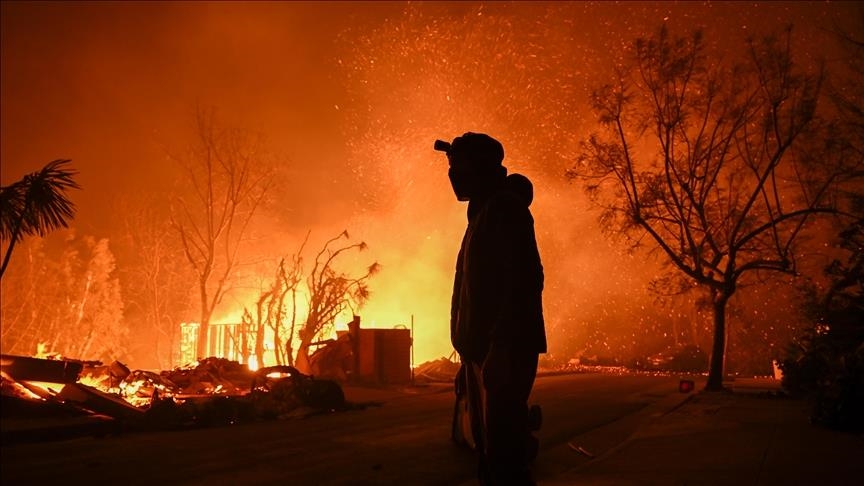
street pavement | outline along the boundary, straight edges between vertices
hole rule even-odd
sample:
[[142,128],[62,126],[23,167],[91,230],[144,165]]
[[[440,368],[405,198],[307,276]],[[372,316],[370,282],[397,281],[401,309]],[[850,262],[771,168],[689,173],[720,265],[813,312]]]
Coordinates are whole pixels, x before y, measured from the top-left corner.
[[[564,444],[544,451],[537,461],[535,473],[538,485],[648,486],[864,486],[864,435],[829,430],[810,423],[807,402],[783,395],[778,380],[771,378],[741,378],[727,382],[728,392],[704,392],[704,378],[696,377],[694,391],[670,396],[643,409],[580,435]],[[378,393],[377,399],[386,400],[390,390],[352,390],[356,397]],[[459,486],[477,484],[472,480]]]
[[[864,437],[825,429],[809,423],[806,403],[784,397],[774,379],[739,379],[726,384],[733,390],[727,393],[703,393],[704,379],[696,377],[696,392],[664,394],[659,400],[638,400],[649,404],[622,415],[611,414],[608,422],[560,440],[556,436],[553,407],[540,436],[546,442],[536,463],[535,474],[539,485],[766,485],[864,485]],[[450,384],[438,384],[424,387],[345,387],[346,397],[353,402],[392,404],[407,403],[411,396],[428,394],[428,400],[446,398],[453,392]],[[436,455],[430,448],[425,456],[427,463],[413,466],[431,471],[442,467],[470,469],[472,464],[463,456],[449,453]],[[149,477],[141,468],[154,467],[153,462],[136,461],[136,450],[128,450],[130,477],[117,479],[119,484]],[[255,481],[241,469],[233,476],[228,473],[237,466],[229,448],[220,461],[232,457],[233,465],[226,464],[223,484],[250,484]],[[407,484],[381,470],[377,480],[370,482],[358,465],[357,482],[341,482],[337,484]],[[252,438],[268,424],[236,430]],[[422,434],[446,435],[447,424],[439,424]],[[259,479],[285,476],[277,469],[268,473],[258,470]],[[350,414],[327,419],[332,425],[353,420]],[[373,457],[358,449],[355,463],[366,463]],[[476,484],[468,471],[456,485]],[[287,437],[273,443],[294,450],[295,446]],[[183,462],[166,452],[165,467]],[[318,457],[312,452],[297,448],[295,457]],[[218,431],[202,431],[200,440],[220,436]],[[379,446],[386,440],[408,443],[400,436],[378,438]],[[160,439],[144,434],[128,444]],[[33,482],[18,483],[4,472],[4,484],[37,484]],[[386,411],[386,407],[361,413],[358,417]],[[53,446],[46,445],[33,450],[54,450]],[[95,462],[90,467],[103,468],[109,465]],[[357,444],[373,445],[358,438]],[[1,449],[6,454],[19,448]],[[4,465],[9,466],[9,457],[3,457]],[[120,447],[128,442],[118,441],[115,446]],[[541,387],[555,382],[544,380]],[[434,416],[429,412],[421,422]],[[449,463],[434,464],[435,460]],[[270,480],[256,482],[270,484]]]
[[[864,436],[824,429],[810,423],[806,402],[784,397],[774,379],[740,379],[727,384],[732,392],[694,392],[683,396],[678,402],[668,401],[659,409],[651,410],[651,417],[643,422],[628,436],[609,447],[608,435],[616,435],[616,424],[594,430],[572,441],[572,445],[606,442],[607,446],[582,464],[563,473],[548,477],[538,474],[539,484],[549,485],[642,486],[658,485],[717,486],[797,486],[864,485]],[[698,391],[704,383],[697,383]]]

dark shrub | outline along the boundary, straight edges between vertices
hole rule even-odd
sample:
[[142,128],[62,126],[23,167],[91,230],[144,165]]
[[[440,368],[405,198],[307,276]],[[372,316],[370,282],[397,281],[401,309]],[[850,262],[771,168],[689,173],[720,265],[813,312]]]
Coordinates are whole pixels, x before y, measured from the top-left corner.
[[850,329],[835,331],[824,326],[818,326],[807,330],[801,338],[790,349],[789,355],[780,365],[783,372],[782,387],[791,394],[809,399],[813,404],[812,418],[814,422],[835,429],[854,431],[864,431],[864,338],[859,323],[857,331]]
[[[784,375],[782,384],[786,390],[793,394],[806,397],[813,402],[813,421],[831,428],[854,431],[864,431],[864,218],[856,221],[838,234],[838,247],[849,252],[845,261],[835,260],[824,269],[829,281],[828,289],[820,290],[814,285],[804,289],[804,299],[801,309],[808,318],[817,323],[790,345],[787,357],[780,365]],[[856,207],[859,213],[864,212],[864,198],[860,198]]]

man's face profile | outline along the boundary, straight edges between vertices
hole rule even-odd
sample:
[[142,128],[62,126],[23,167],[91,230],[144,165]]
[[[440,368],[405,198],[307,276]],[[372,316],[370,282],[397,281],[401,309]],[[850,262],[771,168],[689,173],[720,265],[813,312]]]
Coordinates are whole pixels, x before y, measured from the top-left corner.
[[459,201],[469,201],[475,186],[474,182],[477,177],[475,165],[468,159],[467,154],[461,153],[453,153],[448,155],[449,167],[449,176],[453,190]]

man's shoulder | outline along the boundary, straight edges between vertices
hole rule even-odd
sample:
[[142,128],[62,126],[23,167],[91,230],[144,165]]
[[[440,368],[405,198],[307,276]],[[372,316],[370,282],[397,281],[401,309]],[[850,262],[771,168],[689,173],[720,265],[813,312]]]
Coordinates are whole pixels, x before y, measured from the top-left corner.
[[523,197],[514,191],[504,189],[498,192],[490,198],[487,207],[490,211],[497,213],[524,214],[530,214],[530,210]]

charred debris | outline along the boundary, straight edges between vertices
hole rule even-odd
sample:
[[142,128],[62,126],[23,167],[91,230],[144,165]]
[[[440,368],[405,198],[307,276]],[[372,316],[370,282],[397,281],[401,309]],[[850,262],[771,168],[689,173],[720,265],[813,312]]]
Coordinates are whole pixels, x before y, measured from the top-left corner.
[[[289,366],[271,366],[252,371],[239,362],[213,357],[203,359],[193,366],[158,372],[132,370],[118,361],[105,366],[101,362],[0,355],[2,370],[0,374],[0,411],[5,422],[2,433],[3,445],[90,435],[96,436],[138,431],[172,430],[246,423],[255,421],[306,417],[312,415],[362,408],[370,404],[353,404],[346,401],[342,387],[338,382],[306,375]],[[27,424],[20,427],[11,424]]]

